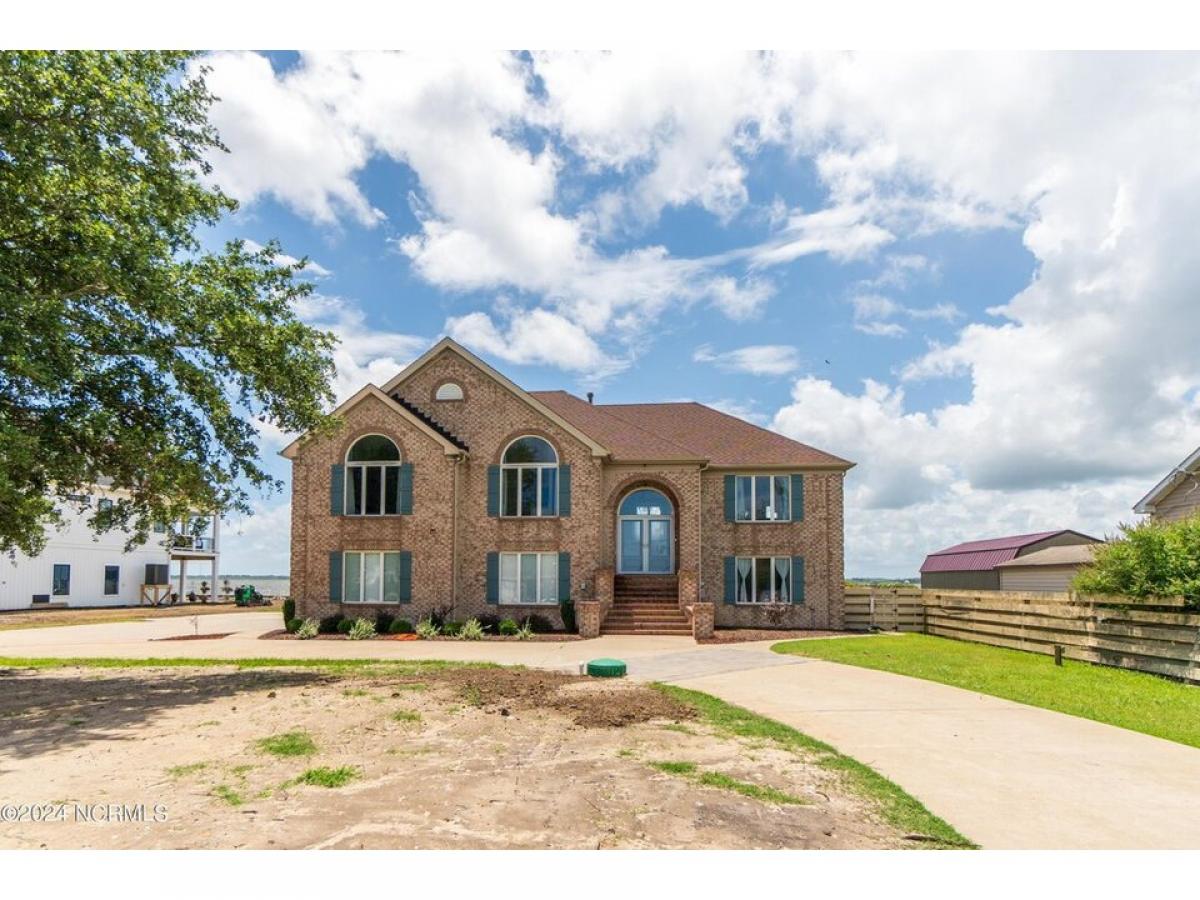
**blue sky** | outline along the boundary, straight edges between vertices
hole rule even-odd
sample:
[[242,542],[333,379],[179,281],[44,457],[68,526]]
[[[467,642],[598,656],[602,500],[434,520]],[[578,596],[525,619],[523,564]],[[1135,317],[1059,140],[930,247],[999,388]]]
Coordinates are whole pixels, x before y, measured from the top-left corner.
[[[215,121],[231,153],[214,159],[213,179],[243,203],[208,239],[280,240],[286,254],[311,258],[316,295],[301,315],[340,334],[337,393],[346,397],[369,379],[379,384],[443,334],[452,334],[528,389],[595,390],[600,402],[698,399],[858,462],[847,481],[847,575],[913,575],[925,552],[958,540],[1059,526],[1111,533],[1146,489],[1200,441],[1194,254],[1177,231],[1197,213],[1197,59],[1193,56],[891,56],[447,54],[238,54],[209,55]],[[287,495],[260,498],[257,517],[231,523],[223,563],[226,572],[287,571]],[[261,443],[273,470],[286,480],[288,464],[274,455],[288,437],[266,429]]]

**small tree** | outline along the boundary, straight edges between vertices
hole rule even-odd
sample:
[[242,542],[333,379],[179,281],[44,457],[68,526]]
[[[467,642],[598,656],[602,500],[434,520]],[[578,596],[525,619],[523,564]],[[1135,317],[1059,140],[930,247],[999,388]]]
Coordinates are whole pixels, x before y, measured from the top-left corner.
[[1145,521],[1136,525],[1121,525],[1122,537],[1097,547],[1093,563],[1081,569],[1073,581],[1073,589],[1080,593],[1114,595],[1141,598],[1182,596],[1194,605],[1200,605],[1200,514],[1180,521],[1168,523]]

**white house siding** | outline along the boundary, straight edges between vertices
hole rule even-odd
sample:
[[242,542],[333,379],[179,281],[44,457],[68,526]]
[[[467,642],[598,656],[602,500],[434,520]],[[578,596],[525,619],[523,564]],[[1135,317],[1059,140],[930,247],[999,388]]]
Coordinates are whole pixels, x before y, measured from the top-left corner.
[[1070,590],[1070,583],[1079,568],[1074,565],[1052,566],[1042,565],[1025,567],[999,567],[1001,590],[1034,592],[1043,591],[1064,592]]
[[1153,519],[1161,521],[1170,522],[1186,518],[1200,512],[1200,479],[1195,475],[1188,475],[1182,479],[1167,495],[1154,504]]
[[[30,608],[34,594],[47,594],[51,603],[80,607],[134,605],[139,603],[146,563],[169,564],[169,554],[165,547],[154,546],[155,542],[164,540],[162,535],[153,535],[147,545],[126,553],[124,547],[127,536],[119,531],[96,536],[86,524],[90,511],[80,514],[68,510],[63,512],[68,524],[61,530],[48,532],[48,541],[44,553],[32,558],[18,553],[14,559],[0,556],[0,610]],[[52,592],[53,566],[60,563],[70,565],[70,594],[56,597]],[[120,567],[118,594],[104,595],[104,572],[106,564]]]

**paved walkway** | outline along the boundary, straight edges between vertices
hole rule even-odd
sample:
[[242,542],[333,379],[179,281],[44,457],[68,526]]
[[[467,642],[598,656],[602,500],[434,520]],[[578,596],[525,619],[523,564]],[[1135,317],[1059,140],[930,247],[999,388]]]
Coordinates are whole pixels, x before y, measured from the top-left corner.
[[[584,642],[542,643],[259,641],[258,635],[279,625],[278,612],[184,618],[0,632],[0,656],[256,657],[484,660],[572,671],[583,661],[605,655],[626,659],[632,679],[666,681],[706,692],[788,724],[843,751],[891,778],[970,838],[987,848],[1200,848],[1200,750],[1085,720],[908,677],[770,653],[770,642],[699,646],[687,638],[612,636]],[[197,626],[201,633],[236,632],[220,641],[154,641],[165,636],[192,633]]]

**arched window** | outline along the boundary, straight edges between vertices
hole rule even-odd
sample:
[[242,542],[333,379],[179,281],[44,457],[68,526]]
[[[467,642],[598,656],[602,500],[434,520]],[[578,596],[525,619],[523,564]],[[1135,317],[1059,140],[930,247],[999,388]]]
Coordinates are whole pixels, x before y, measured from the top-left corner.
[[435,400],[440,401],[460,401],[464,399],[464,393],[462,388],[459,384],[452,382],[447,382],[442,384],[436,389],[435,396]]
[[556,516],[558,508],[558,457],[552,446],[543,438],[528,436],[513,441],[506,449],[502,458],[502,516]]
[[394,442],[382,435],[367,435],[356,441],[351,447],[347,455],[346,499],[345,508],[347,515],[395,515],[399,513],[400,477],[400,453]]
[[620,505],[619,514],[623,516],[670,516],[673,511],[672,503],[660,492],[652,489],[645,488],[636,490],[627,495]]

